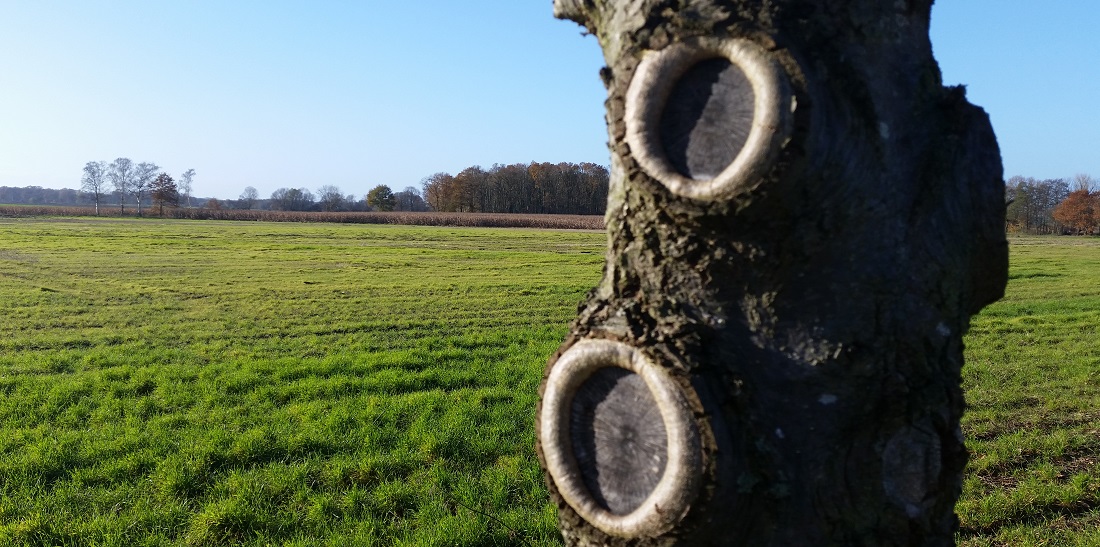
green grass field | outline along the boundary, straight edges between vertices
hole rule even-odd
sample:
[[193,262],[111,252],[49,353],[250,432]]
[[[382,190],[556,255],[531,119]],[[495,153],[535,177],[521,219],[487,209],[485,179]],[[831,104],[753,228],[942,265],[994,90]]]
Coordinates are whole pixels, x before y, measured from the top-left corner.
[[963,426],[971,456],[963,497],[957,508],[963,527],[959,543],[969,546],[1002,545],[1100,545],[1100,239],[1079,237],[1012,238],[1010,279],[1006,297],[977,316],[967,339],[967,363],[963,371],[968,407]]
[[598,280],[605,238],[602,233],[332,225],[113,220],[0,220],[0,516],[0,545],[194,545],[541,544],[556,541],[556,523],[534,454],[532,418],[542,366],[561,340],[582,296]]
[[[605,237],[602,233],[497,229],[103,219],[0,219],[0,545],[536,545],[557,543],[555,508],[549,503],[534,454],[533,415],[542,366],[564,336],[578,303],[599,278]],[[962,545],[1100,545],[1100,352],[1095,350],[1100,318],[1100,240],[1079,238],[1013,239],[1010,294],[975,320],[964,374],[970,409],[963,426],[973,453],[960,512]]]

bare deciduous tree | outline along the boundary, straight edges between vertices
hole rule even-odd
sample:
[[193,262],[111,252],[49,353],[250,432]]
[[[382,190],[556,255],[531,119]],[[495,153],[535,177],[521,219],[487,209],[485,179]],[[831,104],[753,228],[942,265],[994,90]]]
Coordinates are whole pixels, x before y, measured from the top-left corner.
[[124,207],[125,199],[131,194],[133,185],[134,173],[134,167],[132,161],[128,158],[120,157],[115,160],[108,166],[107,177],[111,183],[113,191],[119,199],[120,212],[124,213]]
[[195,173],[195,169],[189,169],[181,174],[177,185],[183,201],[189,209],[191,206],[191,199],[193,190],[192,186]]
[[394,194],[395,200],[395,209],[399,211],[411,211],[415,212],[427,210],[427,206],[419,192],[415,187],[408,186],[402,191]]
[[449,196],[453,193],[451,189],[454,182],[454,177],[447,173],[439,172],[424,178],[421,182],[424,189],[423,194],[424,199],[432,210],[441,212],[446,211],[451,211],[450,204],[451,200]]
[[138,217],[142,216],[142,209],[143,203],[150,190],[152,183],[157,176],[160,168],[155,163],[149,162],[142,162],[137,165],[134,170],[133,181],[131,191],[135,198],[138,208]]
[[98,217],[101,198],[104,192],[107,179],[108,165],[104,162],[93,162],[87,162],[84,168],[84,174],[81,181],[82,184],[81,189],[85,192],[92,194],[95,205],[95,212]]
[[255,206],[259,196],[257,189],[251,186],[247,186],[241,194],[239,198],[239,201],[242,208],[248,210]]
[[318,203],[323,211],[338,211],[344,208],[344,197],[340,189],[333,185],[323,185],[318,190]]
[[1087,173],[1078,173],[1073,178],[1073,190],[1080,191],[1093,192],[1097,190],[1097,181]]
[[313,207],[315,200],[314,195],[308,189],[302,188],[279,188],[271,194],[271,207],[276,210],[291,211],[304,211],[309,210]]

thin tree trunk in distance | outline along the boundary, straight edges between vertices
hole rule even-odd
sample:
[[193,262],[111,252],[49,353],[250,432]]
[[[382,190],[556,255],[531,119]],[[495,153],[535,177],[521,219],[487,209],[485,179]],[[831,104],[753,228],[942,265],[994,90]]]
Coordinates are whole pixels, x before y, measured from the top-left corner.
[[537,420],[538,452],[568,545],[948,545],[958,522],[953,512],[967,458],[959,426],[964,404],[960,386],[963,340],[971,315],[1002,295],[1007,275],[1002,169],[996,141],[985,112],[967,102],[963,88],[943,86],[927,34],[932,0],[556,0],[555,15],[579,22],[599,39],[606,59],[607,113],[612,169],[607,217],[609,244],[603,280],[583,305],[567,339],[546,368]]

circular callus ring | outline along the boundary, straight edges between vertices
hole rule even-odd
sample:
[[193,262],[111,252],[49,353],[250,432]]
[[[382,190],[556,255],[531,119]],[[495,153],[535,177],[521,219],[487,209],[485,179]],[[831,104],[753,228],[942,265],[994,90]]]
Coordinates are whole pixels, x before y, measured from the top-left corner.
[[540,440],[549,473],[563,498],[581,517],[607,534],[629,538],[656,536],[671,529],[684,517],[696,495],[701,478],[701,448],[695,419],[682,390],[665,369],[628,344],[606,340],[582,340],[563,353],[549,372],[543,397],[540,428]]
[[752,188],[769,172],[792,132],[792,96],[786,74],[770,54],[754,42],[744,39],[697,38],[644,54],[627,91],[625,109],[626,137],[632,155],[646,173],[678,195],[701,200],[728,199]]

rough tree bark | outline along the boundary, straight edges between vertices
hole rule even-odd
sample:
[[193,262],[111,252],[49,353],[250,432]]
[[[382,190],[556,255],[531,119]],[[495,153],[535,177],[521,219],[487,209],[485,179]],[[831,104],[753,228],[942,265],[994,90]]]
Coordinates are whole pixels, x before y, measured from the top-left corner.
[[960,387],[963,339],[971,315],[1002,295],[1007,275],[1002,172],[997,143],[985,112],[967,102],[961,87],[943,87],[927,34],[932,0],[555,0],[555,15],[584,24],[604,48],[612,174],[607,218],[609,245],[603,280],[583,305],[566,341],[547,366],[537,420],[538,450],[566,543],[612,545],[951,545],[966,453],[958,424],[965,405]]

